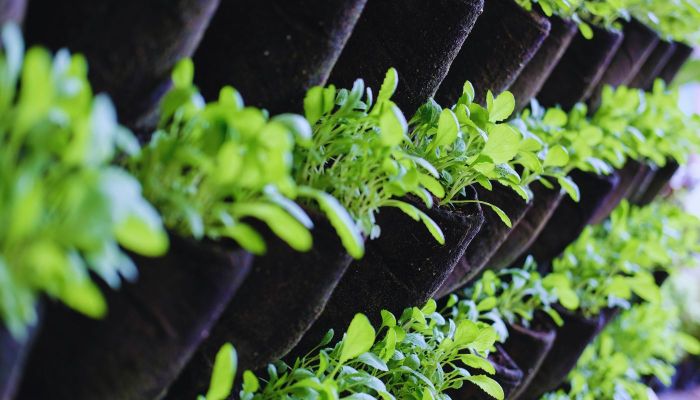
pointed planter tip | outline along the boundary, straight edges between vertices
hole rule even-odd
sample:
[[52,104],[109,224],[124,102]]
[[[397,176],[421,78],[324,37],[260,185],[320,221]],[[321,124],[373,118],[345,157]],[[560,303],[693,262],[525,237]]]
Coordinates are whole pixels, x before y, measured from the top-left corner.
[[554,343],[556,336],[556,330],[553,325],[549,322],[549,318],[543,315],[537,314],[531,323],[531,327],[526,327],[520,324],[512,324],[508,326],[509,335],[503,347],[523,373],[523,377],[520,385],[514,390],[513,390],[508,398],[514,400],[518,399],[528,386],[539,370],[546,357],[549,353]]
[[266,227],[261,226],[258,231],[263,232],[268,248],[265,255],[254,259],[250,273],[209,335],[171,389],[167,399],[194,399],[200,393],[204,393],[209,385],[211,366],[221,345],[229,341],[236,347],[238,358],[238,372],[242,373],[245,369],[257,370],[284,356],[294,347],[320,314],[351,261],[329,221],[319,213],[306,209],[314,224],[312,232],[314,246],[309,252],[299,253],[278,238]]
[[660,40],[654,48],[652,52],[638,72],[628,84],[629,87],[638,88],[646,90],[650,90],[653,86],[653,82],[659,75],[675,51],[676,44],[673,42],[664,40]]
[[636,204],[643,206],[652,202],[656,197],[660,195],[679,167],[678,163],[672,160],[667,160],[666,165],[657,169],[653,174],[647,187],[643,194],[637,199]]
[[171,70],[179,60],[193,53],[218,4],[219,0],[158,0],[150,1],[128,0],[33,0],[29,4],[26,17],[25,28],[27,43],[47,46],[51,49],[67,48],[85,55],[89,66],[89,77],[95,92],[106,91],[114,101],[121,122],[132,128],[146,130],[150,127],[152,114],[156,109],[161,97],[169,87]]
[[44,327],[38,337],[27,365],[25,377],[17,399],[69,399],[73,400],[158,398],[174,380],[217,320],[248,272],[252,256],[241,249],[228,250],[212,242],[200,242],[171,235],[171,248],[164,257],[156,258],[132,257],[139,268],[139,276],[137,282],[124,284],[117,292],[102,284],[108,307],[108,315],[102,320],[92,320],[54,302],[47,307]]
[[268,109],[271,113],[298,112],[302,110],[302,102],[306,90],[313,86],[325,84],[331,70],[350,35],[367,0],[312,0],[308,1],[292,0],[240,0],[222,2],[194,57],[196,75],[195,81],[206,98],[217,98],[222,85],[232,85],[239,90],[249,104]]
[[[296,349],[292,352],[292,356],[302,355],[318,344],[328,329],[332,328],[337,332],[342,332],[356,313],[364,313],[377,327],[381,321],[380,311],[385,309],[399,316],[406,307],[422,306],[433,297],[448,276],[483,223],[483,215],[480,205],[473,203],[468,203],[455,209],[436,206],[428,210],[421,200],[411,197],[403,198],[429,215],[443,231],[446,244],[440,245],[427,230],[423,223],[415,221],[396,208],[390,207],[381,209],[377,216],[377,223],[381,228],[381,234],[379,238],[367,242],[365,258],[353,262],[341,280],[322,314]],[[476,192],[469,187],[467,199],[476,199]]]
[[592,25],[594,35],[592,39],[585,39],[579,31],[576,35],[557,65],[553,70],[536,97],[544,107],[551,107],[559,105],[566,110],[570,109],[578,102],[586,99],[602,77],[604,73],[622,42],[623,35],[620,31],[608,30]]
[[694,50],[693,47],[681,42],[675,42],[675,47],[673,52],[659,74],[659,78],[663,79],[667,84],[671,83],[687,60],[691,57]]
[[421,0],[381,0],[368,3],[331,73],[329,82],[340,87],[351,87],[355,79],[362,78],[368,87],[379,88],[388,69],[393,66],[399,72],[399,82],[396,94],[392,97],[406,115],[412,115],[417,108],[433,96],[478,17],[483,10],[483,0],[436,0],[428,2]]
[[551,27],[550,33],[545,39],[541,46],[534,56],[527,64],[514,82],[508,90],[512,92],[516,100],[516,110],[522,110],[528,105],[533,97],[538,93],[553,70],[556,66],[578,31],[576,23],[569,19],[563,19],[553,15],[549,20]]
[[526,65],[536,53],[549,33],[551,25],[546,18],[534,12],[528,12],[512,0],[486,0],[483,13],[478,19],[472,31],[454,60],[436,95],[437,101],[442,104],[454,104],[462,93],[463,84],[469,79],[476,90],[476,101],[483,104],[486,94],[489,89],[496,95],[509,88]]
[[[503,222],[497,214],[488,208],[484,208],[484,222],[481,228],[467,248],[463,256],[455,266],[452,272],[436,294],[438,298],[448,295],[466,284],[479,274],[494,253],[510,234],[512,229]],[[532,202],[527,202],[511,189],[496,183],[491,191],[480,186],[476,188],[479,200],[492,204],[500,208],[510,218],[512,226],[516,226],[533,204]]]
[[602,204],[591,218],[591,224],[598,224],[607,218],[623,199],[627,198],[637,190],[643,182],[647,171],[646,165],[635,160],[629,159],[622,168],[614,172],[618,180],[618,184],[612,192],[604,199]]

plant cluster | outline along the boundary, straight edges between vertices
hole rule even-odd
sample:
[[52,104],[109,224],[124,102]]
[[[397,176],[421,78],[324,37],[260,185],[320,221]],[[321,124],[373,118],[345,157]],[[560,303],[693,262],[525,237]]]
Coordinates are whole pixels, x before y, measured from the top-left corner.
[[86,315],[98,318],[106,312],[106,304],[97,285],[90,277],[91,271],[113,287],[118,287],[122,278],[133,279],[138,273],[124,249],[150,256],[162,255],[167,249],[168,241],[157,213],[143,197],[138,182],[124,170],[110,164],[121,155],[138,151],[138,143],[128,130],[118,125],[114,108],[109,99],[102,95],[94,96],[87,78],[87,67],[84,58],[60,50],[54,58],[43,48],[31,48],[26,53],[18,27],[9,24],[2,29],[2,53],[0,57],[0,224],[0,321],[18,338],[23,337],[27,325],[36,322],[35,302],[40,294],[45,294]]
[[[465,384],[474,384],[495,399],[503,399],[504,394],[498,383],[488,376],[495,372],[487,357],[497,338],[495,330],[488,325],[467,319],[455,320],[446,318],[436,311],[436,303],[431,300],[422,308],[408,308],[398,320],[390,312],[382,311],[382,324],[377,332],[363,314],[356,315],[342,339],[334,346],[330,346],[334,331],[329,332],[317,348],[304,357],[297,359],[292,366],[280,361],[269,365],[266,378],[257,377],[248,370],[242,374],[242,388],[239,398],[251,400],[304,398],[349,399],[449,399],[447,392],[461,388]],[[217,357],[209,390],[201,399],[218,400],[227,398],[232,390],[235,373],[235,352],[231,345],[224,345]]]

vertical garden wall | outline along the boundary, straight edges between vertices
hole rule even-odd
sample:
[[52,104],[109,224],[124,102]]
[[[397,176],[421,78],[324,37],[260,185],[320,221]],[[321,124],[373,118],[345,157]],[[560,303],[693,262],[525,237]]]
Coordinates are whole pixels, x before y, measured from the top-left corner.
[[652,399],[653,393],[694,380],[700,343],[685,320],[689,307],[680,300],[679,281],[700,252],[700,220],[684,211],[678,194],[669,196],[669,180],[700,147],[700,117],[682,112],[674,80],[700,38],[700,4],[687,0],[670,5],[660,1],[440,0],[247,1],[243,0],[114,1],[0,0],[0,322],[0,399],[249,399],[549,399]]

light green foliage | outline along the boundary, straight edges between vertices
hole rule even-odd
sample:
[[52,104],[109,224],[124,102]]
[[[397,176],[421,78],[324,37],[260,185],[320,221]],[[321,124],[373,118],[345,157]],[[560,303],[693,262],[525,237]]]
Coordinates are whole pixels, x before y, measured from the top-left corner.
[[679,209],[676,205],[665,203],[655,203],[644,208],[632,207],[624,201],[613,213],[610,220],[596,226],[588,226],[579,238],[565,250],[564,254],[553,262],[553,273],[545,277],[545,285],[551,287],[560,298],[565,291],[569,297],[575,293],[576,297],[564,305],[571,309],[579,308],[586,315],[595,315],[606,307],[620,306],[627,309],[634,294],[645,301],[658,301],[660,294],[653,275],[656,270],[670,271],[679,266],[683,266],[699,250],[697,241],[700,230],[700,221]]
[[398,75],[394,69],[390,69],[374,103],[371,90],[365,88],[362,80],[356,80],[351,90],[342,89],[338,90],[333,86],[311,88],[304,99],[305,116],[313,128],[309,146],[297,147],[294,156],[293,177],[299,183],[331,194],[348,210],[364,234],[374,238],[380,235],[380,227],[375,224],[375,216],[381,207],[397,207],[415,219],[423,221],[438,242],[443,243],[445,239],[436,224],[424,213],[410,204],[396,199],[409,194],[417,196],[429,206],[433,204],[433,196],[441,197],[443,191],[436,179],[439,173],[425,160],[407,153],[401,145],[407,138],[407,123],[401,111],[391,100],[397,84]]
[[161,255],[167,250],[168,241],[157,212],[142,198],[139,183],[123,170],[110,164],[118,155],[138,151],[138,143],[128,130],[118,125],[114,109],[109,99],[103,96],[94,97],[87,79],[87,64],[82,56],[72,56],[64,49],[53,57],[44,49],[32,48],[25,55],[21,35],[16,26],[6,26],[2,31],[3,51],[0,55],[0,226],[0,320],[16,337],[22,337],[27,324],[35,323],[35,301],[42,292],[91,317],[100,317],[106,313],[106,304],[98,288],[89,277],[92,270],[113,287],[119,286],[121,278],[135,279],[137,271],[121,247],[149,256]]
[[311,128],[302,116],[285,114],[270,118],[265,111],[252,107],[245,107],[239,93],[229,86],[223,88],[217,101],[205,103],[192,83],[193,69],[191,60],[184,60],[176,66],[172,76],[174,87],[164,98],[161,104],[160,124],[147,147],[129,160],[129,168],[141,181],[145,194],[161,212],[168,227],[186,237],[219,239],[231,238],[247,250],[257,254],[265,253],[266,246],[263,238],[249,223],[251,218],[264,222],[278,236],[299,252],[309,250],[312,245],[311,229],[312,222],[304,210],[293,201],[298,196],[314,200],[333,224],[349,252],[357,258],[363,254],[362,238],[350,217],[334,198],[313,188],[297,186],[292,178],[291,171],[295,146],[309,146],[311,138]]
[[[447,390],[460,388],[467,383],[475,385],[495,399],[503,400],[504,394],[500,385],[489,376],[496,371],[486,358],[497,337],[495,330],[487,324],[463,319],[459,320],[447,319],[436,311],[436,303],[432,300],[422,308],[408,308],[399,319],[387,311],[382,311],[382,326],[376,331],[363,314],[355,316],[342,340],[332,347],[328,347],[334,334],[331,330],[317,348],[291,366],[281,362],[270,364],[265,377],[257,377],[248,371],[243,376],[243,388],[239,395],[242,400],[270,400],[299,398],[350,399],[418,400],[431,399],[448,400]],[[224,386],[229,388],[233,378],[232,373]]]
[[627,4],[630,14],[658,32],[664,38],[694,44],[700,43],[700,3],[696,0],[672,0],[668,1],[652,0],[627,0]]
[[500,342],[505,342],[508,337],[508,330],[507,325],[517,324],[529,327],[536,311],[541,311],[547,314],[558,324],[562,323],[561,317],[553,307],[559,300],[552,290],[545,287],[541,276],[537,271],[535,261],[529,256],[525,264],[522,268],[505,269],[498,272],[485,271],[482,277],[472,285],[453,295],[448,302],[447,309],[443,314],[447,315],[456,320],[466,319],[486,321],[491,324],[498,333]]

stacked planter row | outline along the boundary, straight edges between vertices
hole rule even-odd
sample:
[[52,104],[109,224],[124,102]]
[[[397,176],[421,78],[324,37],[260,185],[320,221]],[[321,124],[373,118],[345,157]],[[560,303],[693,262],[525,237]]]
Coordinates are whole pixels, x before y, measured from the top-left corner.
[[[192,242],[173,235],[171,253],[160,259],[134,258],[141,272],[139,280],[114,293],[105,287],[110,313],[101,322],[83,318],[60,306],[48,303],[41,333],[37,337],[18,398],[91,399],[193,398],[206,387],[214,352],[223,341],[233,341],[239,350],[240,368],[260,368],[292,350],[299,355],[314,345],[328,328],[344,328],[357,311],[378,319],[381,308],[396,312],[465,285],[485,268],[503,268],[528,252],[545,262],[558,254],[590,222],[602,219],[624,196],[650,202],[673,171],[632,164],[606,178],[580,173],[573,175],[583,194],[580,204],[563,198],[561,192],[535,184],[535,199],[528,204],[505,188],[472,190],[470,199],[483,199],[504,208],[514,223],[511,229],[476,205],[455,209],[438,207],[425,211],[441,226],[447,240],[444,246],[436,245],[420,225],[401,213],[386,210],[378,216],[383,236],[368,243],[365,258],[352,262],[323,216],[314,217],[314,250],[300,255],[268,232],[269,255],[255,258],[229,243]],[[276,0],[250,1],[187,0],[149,2],[127,1],[79,2],[32,0],[24,27],[28,41],[56,48],[66,46],[87,56],[95,89],[113,96],[123,122],[143,133],[152,129],[154,107],[169,84],[168,76],[176,60],[193,55],[203,95],[214,98],[222,85],[234,84],[251,103],[276,112],[299,111],[305,89],[328,81],[344,86],[361,76],[374,88],[391,65],[402,74],[395,101],[409,114],[431,96],[447,105],[456,100],[466,79],[477,88],[477,99],[483,101],[487,90],[498,93],[511,88],[521,109],[534,95],[545,105],[560,104],[567,108],[595,93],[602,83],[648,86],[655,75],[670,80],[690,54],[686,46],[654,39],[642,47],[630,32],[644,31],[636,22],[627,25],[622,33],[598,29],[592,41],[583,39],[572,22],[523,10],[510,0],[441,0],[427,5],[423,1],[361,0],[290,2]],[[493,356],[502,382],[514,397],[528,398],[559,383],[543,378],[562,377],[603,322],[571,317],[563,331],[555,332],[543,318],[535,331],[513,326],[511,339]],[[30,340],[19,344],[1,330],[0,399],[12,399]],[[21,18],[23,1],[6,1],[0,6],[1,20]],[[537,357],[528,356],[525,347],[538,348]],[[453,398],[468,398],[467,388]],[[647,188],[633,193],[636,182]]]

